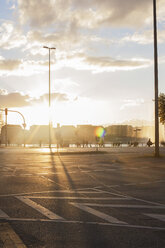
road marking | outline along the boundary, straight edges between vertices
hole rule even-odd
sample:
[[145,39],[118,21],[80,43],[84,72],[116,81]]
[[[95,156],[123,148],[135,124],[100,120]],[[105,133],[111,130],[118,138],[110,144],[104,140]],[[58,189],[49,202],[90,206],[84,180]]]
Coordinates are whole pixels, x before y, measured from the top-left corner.
[[99,189],[94,189],[98,191],[97,192],[103,193],[107,194],[106,193],[110,195],[114,195],[120,197],[125,198],[134,199],[132,197],[125,195],[124,196],[121,192],[121,194],[117,193],[113,193],[113,192],[106,191]]
[[63,218],[62,217],[57,215],[51,211],[42,206],[31,200],[26,197],[22,196],[17,196],[16,198],[20,200],[21,201],[34,209],[50,219],[55,220],[61,220],[61,221],[65,219]]
[[128,223],[118,220],[118,219],[103,213],[97,210],[91,208],[87,206],[84,206],[84,204],[78,203],[70,202],[70,204],[82,210],[98,217],[107,221],[111,223],[118,224],[126,224]]
[[0,218],[8,218],[9,216],[4,212],[0,209]]
[[100,207],[110,207],[115,208],[113,207],[118,208],[142,208],[157,209],[165,209],[165,206],[157,206],[141,205],[130,205],[114,204],[105,204],[89,203],[83,203],[83,205]]
[[58,220],[42,219],[34,219],[18,218],[9,218],[8,221],[15,222],[40,222],[55,223],[59,223],[76,224],[97,225],[104,226],[119,227],[130,228],[143,229],[156,230],[165,231],[165,228],[163,227],[158,227],[152,226],[154,227],[149,226],[145,226],[124,224],[118,224],[97,222],[92,222],[76,221],[68,221],[66,220],[62,221]]
[[34,174],[41,175],[47,175],[51,173],[46,172],[42,172],[40,173],[36,173]]
[[161,221],[165,221],[165,215],[161,214],[144,214],[144,215],[157,219]]
[[33,176],[34,178],[34,175],[32,174],[21,174],[17,176]]
[[62,199],[66,200],[64,199],[68,200],[67,199],[71,200],[75,200],[79,199],[84,200],[131,200],[131,198],[111,197],[103,197],[105,198],[101,197],[73,197],[75,196],[71,197],[73,196],[69,197],[65,196],[64,197],[48,196],[28,196],[28,198],[44,199]]
[[[100,192],[96,192],[95,189],[89,188],[86,189],[86,188],[82,189],[74,190],[65,189],[67,190],[60,190],[48,191],[28,192],[19,193],[13,194],[8,194],[0,195],[0,197],[5,197],[18,196],[22,196],[32,194],[40,194],[55,193],[78,193],[83,194],[81,193],[88,194],[98,193]],[[87,189],[89,190],[93,190],[95,191],[84,191],[82,190],[87,190]],[[105,193],[110,194],[112,193],[105,191]]]
[[[146,200],[139,198],[138,198],[128,195],[124,194],[126,195],[123,195],[122,192],[115,190],[119,193],[121,193],[121,196],[125,197],[129,197],[133,199],[131,200],[136,200],[141,202],[145,202],[146,203],[155,205],[160,206],[164,206],[165,208],[165,204],[163,204],[151,201]],[[105,191],[100,190],[101,193],[101,191],[105,193],[105,192],[109,193],[108,192],[111,194],[112,194],[114,193],[105,190]],[[104,185],[107,187],[108,187],[108,185]]]
[[22,248],[26,248],[26,247],[18,236],[11,227],[8,223],[1,223],[0,226],[0,239],[3,243],[3,247],[10,248],[8,247]]
[[134,185],[137,185],[137,183],[128,183],[126,184],[122,184],[128,186]]

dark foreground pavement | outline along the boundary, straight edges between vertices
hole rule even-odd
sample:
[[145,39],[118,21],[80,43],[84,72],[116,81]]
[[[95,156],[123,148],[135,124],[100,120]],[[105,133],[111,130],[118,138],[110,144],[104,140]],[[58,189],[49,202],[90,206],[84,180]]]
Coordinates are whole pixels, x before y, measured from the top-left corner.
[[85,150],[76,150],[72,149],[63,153],[57,154],[54,150],[50,151],[46,149],[11,149],[0,149],[0,247],[42,247],[73,248],[164,248],[165,246],[165,151],[162,149],[162,157],[158,159],[152,157],[152,150],[144,148],[103,149],[103,153],[88,153],[89,149],[84,153],[81,152]]

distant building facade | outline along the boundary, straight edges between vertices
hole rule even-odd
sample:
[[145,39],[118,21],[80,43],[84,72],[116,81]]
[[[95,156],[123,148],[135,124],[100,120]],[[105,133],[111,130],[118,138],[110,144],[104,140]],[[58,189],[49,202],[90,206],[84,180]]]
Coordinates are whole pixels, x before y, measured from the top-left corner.
[[14,144],[19,145],[23,144],[24,140],[23,142],[23,130],[21,126],[19,125],[4,125],[3,127],[2,125],[1,134],[1,144],[6,144],[6,140],[8,145]]
[[[48,144],[49,142],[49,125],[35,125],[31,126],[29,131],[28,133],[28,137],[26,139],[26,143],[29,144],[40,144],[40,145],[44,144]],[[53,134],[53,128],[51,128],[51,134]],[[51,136],[54,137],[54,135]]]
[[78,125],[76,131],[77,142],[81,144],[92,144],[96,143],[96,129],[102,126],[85,125]]
[[106,134],[105,141],[114,142],[128,143],[129,142],[133,140],[134,136],[134,130],[132,126],[130,125],[111,125],[107,127],[106,128]]

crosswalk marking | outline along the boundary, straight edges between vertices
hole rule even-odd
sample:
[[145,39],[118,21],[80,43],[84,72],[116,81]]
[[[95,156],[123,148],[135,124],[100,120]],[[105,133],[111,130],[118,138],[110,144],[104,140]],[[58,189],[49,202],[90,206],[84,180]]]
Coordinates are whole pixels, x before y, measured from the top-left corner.
[[26,247],[22,241],[19,237],[14,231],[11,226],[7,223],[0,223],[0,241],[2,242],[0,242],[2,246],[0,247],[4,247],[8,248],[10,247],[21,248],[26,248]]
[[70,204],[84,211],[94,215],[111,223],[116,224],[126,224],[128,223],[118,220],[118,219],[103,213],[97,210],[91,208],[87,206],[84,206],[83,204],[72,202],[70,202]]
[[87,206],[85,205],[90,206],[101,207],[105,207],[120,208],[141,208],[156,209],[165,209],[165,206],[159,206],[143,205],[130,205],[114,204],[106,204],[90,203],[83,203],[84,206]]
[[[165,228],[158,227],[152,226],[146,226],[130,225],[128,220],[126,223],[122,218],[120,219],[111,216],[111,212],[105,214],[103,210],[95,208],[96,207],[106,208],[145,209],[157,210],[160,209],[164,210],[165,206],[160,204],[140,200],[144,203],[135,205],[135,202],[127,202],[129,200],[139,200],[126,195],[118,194],[107,191],[102,190],[98,188],[83,188],[78,190],[60,190],[37,192],[31,193],[17,194],[7,195],[10,196],[14,196],[23,203],[27,205],[40,213],[46,217],[36,218],[32,219],[29,215],[29,218],[14,218],[9,216],[4,212],[0,208],[0,220],[4,219],[8,221],[26,221],[37,222],[35,221],[43,222],[66,223],[78,223],[94,224],[108,226],[116,226],[145,229],[161,230],[165,230]],[[70,206],[80,209],[79,211],[84,211],[84,213],[93,215],[97,221],[92,222],[88,221],[88,222],[84,221],[83,219],[79,221],[71,215],[70,220],[62,217],[53,212],[48,209],[37,203],[37,199],[52,199],[55,205],[55,200],[66,200]],[[165,215],[161,214],[152,213],[144,213],[144,209],[141,214],[148,216],[149,219],[153,218],[159,221],[165,221]],[[121,204],[110,204],[115,200],[122,200]],[[44,194],[52,193],[53,196],[45,195]],[[100,217],[100,221],[96,219]],[[55,193],[63,193],[61,194],[57,194]],[[41,193],[43,195],[37,195]],[[109,204],[107,200],[110,200]],[[123,202],[124,199],[126,202]],[[156,206],[153,204],[157,204]]]
[[144,215],[157,219],[161,221],[165,221],[165,215],[161,214],[144,214]]
[[29,206],[36,210],[45,216],[52,220],[59,220],[61,221],[65,219],[63,218],[62,217],[57,215],[51,211],[40,205],[26,197],[22,196],[17,196],[16,198],[18,199]]
[[50,196],[28,196],[28,198],[43,199],[58,199],[75,200],[79,199],[84,200],[129,200],[132,198],[126,197],[128,198],[124,197],[126,198],[122,197],[99,197],[101,198],[97,197],[73,197],[75,196],[71,197],[73,196],[69,197],[65,196],[64,197]]
[[0,218],[9,218],[9,217],[5,212],[0,209]]

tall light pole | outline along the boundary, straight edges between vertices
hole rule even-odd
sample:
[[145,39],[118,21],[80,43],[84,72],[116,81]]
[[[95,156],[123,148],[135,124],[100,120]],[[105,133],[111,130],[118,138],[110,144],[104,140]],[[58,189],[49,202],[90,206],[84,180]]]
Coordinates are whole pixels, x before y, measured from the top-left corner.
[[155,157],[159,157],[159,116],[158,99],[158,60],[157,43],[157,24],[156,7],[156,0],[153,0],[153,17],[154,35],[154,77],[155,95]]
[[50,74],[50,50],[54,50],[57,48],[53,47],[50,47],[44,46],[42,47],[49,50],[49,148],[51,148],[51,121],[50,114],[51,100],[51,89]]

